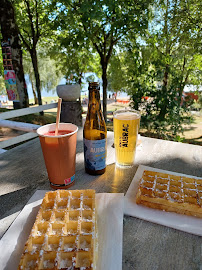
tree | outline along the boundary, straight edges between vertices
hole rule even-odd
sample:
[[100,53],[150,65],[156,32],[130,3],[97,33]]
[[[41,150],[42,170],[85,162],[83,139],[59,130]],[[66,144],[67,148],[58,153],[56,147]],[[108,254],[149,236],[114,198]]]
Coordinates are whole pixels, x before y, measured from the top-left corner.
[[107,81],[107,69],[114,48],[129,32],[133,32],[133,35],[148,27],[147,26],[149,11],[149,1],[137,1],[135,2],[131,0],[127,1],[109,1],[105,0],[101,1],[98,0],[94,1],[80,0],[82,1],[74,1],[63,0],[59,1],[54,1],[57,12],[54,12],[55,18],[60,21],[59,28],[60,30],[69,29],[72,39],[74,39],[83,46],[92,46],[95,51],[100,55],[100,64],[102,68],[103,94],[103,113],[106,121]]
[[6,92],[4,80],[4,72],[3,63],[3,59],[1,49],[0,51],[0,95],[5,94],[6,94]]
[[4,81],[4,77],[0,75],[0,95],[5,94],[6,94],[5,84]]
[[46,8],[47,6],[47,1],[39,0],[15,0],[15,6],[17,18],[17,22],[20,34],[21,39],[26,49],[30,54],[34,71],[36,87],[38,97],[38,101],[39,105],[42,105],[41,92],[41,84],[39,71],[38,66],[37,46],[40,39],[45,38],[48,34],[50,37],[50,31],[48,31],[49,27],[48,12]]
[[[187,113],[189,108],[189,103],[183,100],[182,96],[185,85],[194,81],[200,74],[201,66],[200,62],[201,48],[201,11],[199,1],[194,0],[191,4],[184,0],[164,1],[159,0],[155,2],[154,9],[154,15],[149,25],[147,36],[141,38],[139,44],[132,38],[125,53],[125,58],[127,84],[128,90],[132,97],[135,109],[141,108],[142,112],[141,122],[146,128],[153,129],[162,137],[171,137],[176,135],[183,130],[182,123],[185,123],[191,119]],[[144,96],[150,96],[149,100],[145,101]]]
[[30,83],[31,83],[33,96],[34,96],[34,104],[38,104],[37,92],[36,91],[35,84],[36,86],[35,82],[35,78],[33,68],[33,66],[26,52],[24,52],[23,60],[23,64],[24,68],[26,74],[28,74]]
[[3,0],[1,1],[0,12],[0,18],[1,32],[3,40],[7,41],[10,40],[12,51],[11,49],[13,67],[15,72],[16,78],[16,83],[17,89],[19,96],[20,102],[20,106],[21,108],[29,106],[28,95],[26,86],[25,81],[23,68],[22,61],[22,55],[21,44],[19,38],[19,34],[18,29],[16,25],[15,15],[12,3],[8,0]]
[[176,91],[178,105],[180,105],[184,87],[188,82],[189,77],[195,68],[194,62],[196,54],[200,54],[201,48],[201,43],[200,45],[201,38],[202,22],[200,21],[201,15],[200,16],[201,11],[199,1],[195,0],[190,3],[185,0],[176,0],[172,1],[168,0],[164,1],[158,0],[155,7],[156,13],[155,18],[151,24],[148,43],[152,48],[158,59],[155,64],[159,74],[161,74],[162,82],[162,91],[164,100],[159,107],[160,108],[159,115],[159,120],[164,120],[169,106],[168,97],[170,95],[170,91]]
[[[54,59],[50,59],[50,58],[46,53],[44,48],[40,48],[38,64],[39,72],[40,72],[41,84],[41,88],[47,91],[47,92],[54,91],[55,91],[57,85],[58,85],[59,81],[62,77],[61,71],[57,65],[57,63]],[[30,57],[28,53],[24,53],[23,61],[24,65],[25,72],[29,75],[29,80],[32,86],[33,96],[34,94],[34,100],[35,104],[39,104],[38,103],[35,86],[35,79],[33,67]]]
[[39,63],[39,68],[41,76],[41,82],[42,88],[48,92],[55,92],[56,88],[56,87],[63,76],[60,69],[59,68],[56,61],[48,56],[44,57],[43,56],[39,54],[40,58]]
[[[58,69],[60,69],[61,73],[65,76],[67,84],[74,84],[76,83],[81,85],[83,77],[86,72],[93,72],[97,70],[95,70],[93,60],[95,63],[95,55],[85,47],[78,46],[76,42],[72,39],[68,29],[62,31],[59,35],[55,34],[53,45],[49,48],[49,54],[51,58],[55,59]],[[97,59],[96,62],[97,64]]]
[[114,52],[111,58],[111,60],[109,64],[108,75],[108,90],[114,92],[122,91],[126,91],[126,85],[125,72],[123,62],[123,53],[118,53]]

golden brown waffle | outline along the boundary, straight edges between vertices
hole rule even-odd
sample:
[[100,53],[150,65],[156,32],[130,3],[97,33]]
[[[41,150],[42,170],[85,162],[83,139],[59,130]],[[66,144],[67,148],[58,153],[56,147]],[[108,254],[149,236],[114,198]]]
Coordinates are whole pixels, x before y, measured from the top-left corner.
[[139,184],[139,187],[136,199],[136,204],[142,204],[149,207],[177,213],[199,217],[202,217],[202,179],[191,178],[182,176],[178,176],[169,174],[150,171],[145,170]]
[[95,190],[73,190],[69,191],[65,190],[58,190],[46,193],[32,229],[29,237],[26,243],[20,262],[18,269],[28,270],[47,269],[51,270],[62,269],[66,269],[70,270],[74,269],[87,270],[92,270],[96,269],[97,248],[97,238],[95,196]]

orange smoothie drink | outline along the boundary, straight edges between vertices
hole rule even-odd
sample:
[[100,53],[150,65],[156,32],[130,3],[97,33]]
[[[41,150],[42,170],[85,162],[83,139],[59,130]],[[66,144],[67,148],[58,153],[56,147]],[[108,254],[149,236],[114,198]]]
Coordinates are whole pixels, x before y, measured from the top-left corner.
[[56,124],[51,124],[40,127],[37,131],[40,141],[45,163],[51,187],[55,189],[62,188],[68,188],[74,184],[75,178],[75,172],[76,150],[76,144],[78,127],[76,125],[69,123],[59,123],[58,136],[55,136],[55,130]]

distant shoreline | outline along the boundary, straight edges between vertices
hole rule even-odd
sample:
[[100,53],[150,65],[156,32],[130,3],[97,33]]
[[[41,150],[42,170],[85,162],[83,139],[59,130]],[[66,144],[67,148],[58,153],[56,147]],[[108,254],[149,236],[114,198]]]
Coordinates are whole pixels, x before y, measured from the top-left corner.
[[[50,103],[57,102],[58,98],[58,96],[56,95],[52,96],[42,96],[42,100],[44,104],[45,102]],[[0,95],[0,100],[3,106],[6,105],[12,105],[13,103],[13,102],[8,100],[8,96],[6,95]],[[121,91],[120,95],[117,95],[117,99],[121,99],[123,100],[130,99],[130,96],[126,94],[128,93],[122,92]],[[81,93],[81,99],[86,98],[88,98],[88,94],[87,93],[85,94],[86,93]],[[34,104],[34,98],[29,98],[29,102],[30,104]],[[107,93],[107,97],[109,100],[109,94],[111,97],[112,100],[112,93],[110,92]],[[101,96],[101,101],[102,99],[102,94]]]

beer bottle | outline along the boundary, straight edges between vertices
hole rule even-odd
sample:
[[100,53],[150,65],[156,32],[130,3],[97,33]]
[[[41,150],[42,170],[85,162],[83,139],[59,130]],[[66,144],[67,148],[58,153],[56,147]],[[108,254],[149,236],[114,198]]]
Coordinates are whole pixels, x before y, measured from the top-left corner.
[[105,121],[102,113],[100,99],[100,94],[99,89],[100,91],[99,83],[95,82],[91,82],[93,83],[89,83],[89,97],[88,110],[84,127],[83,133],[84,149],[85,171],[90,174],[96,175],[105,173],[106,167],[106,163],[107,141],[106,143],[107,137],[107,131]]

